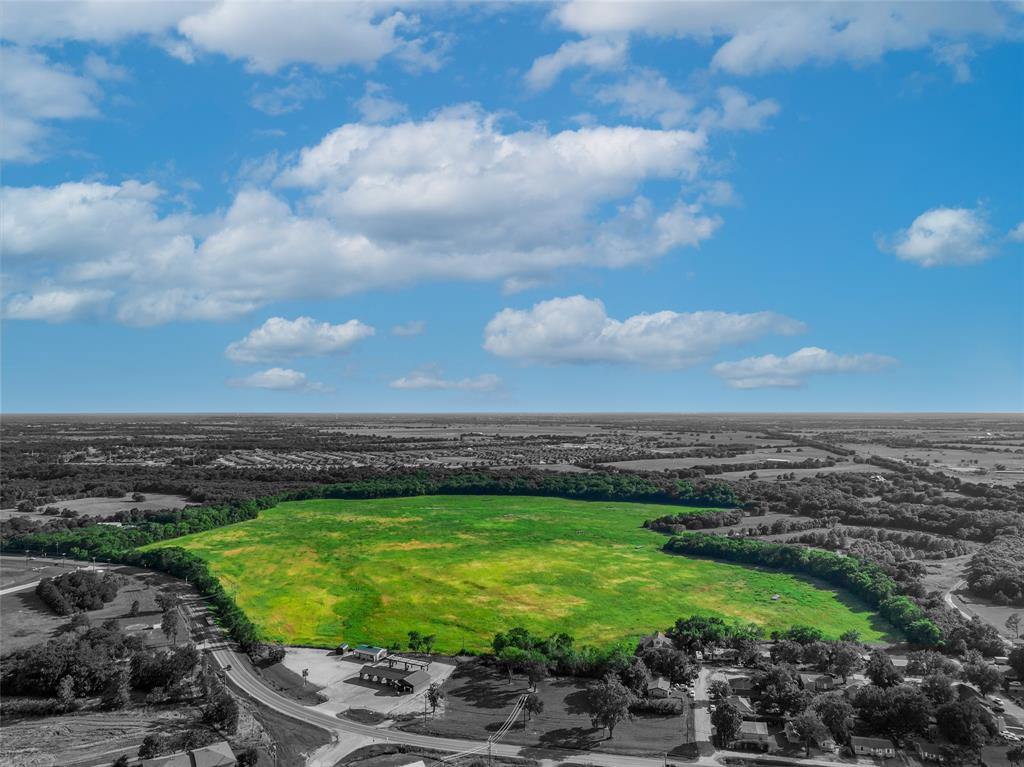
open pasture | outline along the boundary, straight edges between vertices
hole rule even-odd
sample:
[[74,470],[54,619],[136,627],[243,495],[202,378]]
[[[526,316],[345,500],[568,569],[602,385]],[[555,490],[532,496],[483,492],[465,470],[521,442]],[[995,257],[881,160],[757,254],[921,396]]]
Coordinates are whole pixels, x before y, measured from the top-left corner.
[[254,520],[154,545],[183,547],[206,559],[239,604],[270,638],[301,645],[332,647],[341,641],[404,645],[410,630],[436,635],[437,651],[484,650],[495,633],[518,624],[540,633],[568,632],[581,642],[603,644],[640,635],[671,625],[676,618],[700,612],[760,624],[769,630],[799,624],[815,625],[834,636],[853,628],[867,640],[880,640],[889,627],[857,600],[795,575],[669,555],[659,551],[666,538],[641,527],[643,520],[685,511],[681,506],[575,501],[556,498],[491,496],[426,496],[355,501],[319,500],[284,503],[263,512]]

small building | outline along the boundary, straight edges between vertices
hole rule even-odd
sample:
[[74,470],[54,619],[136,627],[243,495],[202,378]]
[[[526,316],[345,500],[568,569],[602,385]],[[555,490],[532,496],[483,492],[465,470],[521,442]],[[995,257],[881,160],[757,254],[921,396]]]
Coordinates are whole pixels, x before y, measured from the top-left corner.
[[351,649],[349,644],[345,643],[342,643],[337,646],[336,651],[339,655],[344,655],[350,652]]
[[220,741],[204,747],[154,758],[142,760],[141,767],[235,767],[237,761],[236,757],[227,741]]
[[734,648],[722,648],[716,647],[711,649],[711,661],[716,662],[724,663],[737,661],[739,657],[739,651]]
[[730,744],[732,748],[754,748],[769,751],[770,741],[766,722],[744,720],[736,737]]
[[943,762],[945,758],[943,754],[943,746],[938,743],[920,738],[912,740],[913,749],[922,760],[939,762]]
[[374,662],[378,662],[388,655],[388,649],[363,644],[361,644],[352,649],[352,653],[360,658]]
[[429,673],[420,669],[411,671],[403,669],[392,668],[385,665],[364,665],[361,669],[359,675],[360,679],[384,686],[391,687],[402,694],[416,693],[429,686],[431,679]]
[[654,649],[669,648],[673,647],[673,643],[671,639],[664,634],[664,632],[659,631],[652,635],[648,635],[641,638],[639,642],[639,650]]
[[661,676],[659,676],[651,680],[647,687],[647,695],[651,698],[668,698],[671,688],[669,680]]
[[748,676],[735,676],[727,679],[730,687],[734,694],[741,696],[750,697],[754,691],[755,687],[753,679]]
[[756,712],[749,698],[736,695],[733,695],[728,698],[728,702],[745,718],[752,717],[756,714]]
[[884,738],[878,738],[858,736],[851,736],[850,741],[850,747],[852,752],[856,755],[865,755],[877,757],[895,757],[895,746],[891,740]]
[[[820,750],[826,752],[832,752],[836,751],[837,746],[833,737],[826,730],[813,739],[814,745]],[[790,744],[799,745],[804,745],[803,739],[796,730],[792,720],[790,720],[785,723],[784,732],[786,739]]]
[[430,666],[430,661],[396,655],[389,655],[383,660],[391,668],[401,665],[406,670],[428,670]]
[[799,678],[800,685],[803,689],[814,692],[820,692],[829,691],[835,688],[836,684],[835,677],[831,674],[822,674],[800,673]]

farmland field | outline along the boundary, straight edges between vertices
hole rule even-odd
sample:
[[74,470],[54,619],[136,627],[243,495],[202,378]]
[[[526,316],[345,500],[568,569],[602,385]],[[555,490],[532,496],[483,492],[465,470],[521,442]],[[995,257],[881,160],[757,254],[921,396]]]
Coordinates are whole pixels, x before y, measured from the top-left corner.
[[483,650],[496,632],[518,624],[542,633],[564,631],[587,643],[603,644],[668,627],[676,618],[700,612],[760,624],[769,630],[797,624],[816,625],[833,636],[853,628],[866,640],[882,639],[889,627],[858,600],[795,575],[669,555],[659,551],[666,538],[641,527],[642,521],[685,509],[649,504],[589,502],[539,497],[475,496],[423,496],[368,500],[313,500],[280,504],[250,521],[153,545],[185,547],[207,560],[227,589],[267,637],[295,644],[330,647],[340,642],[404,643],[410,630],[436,635],[438,651]]

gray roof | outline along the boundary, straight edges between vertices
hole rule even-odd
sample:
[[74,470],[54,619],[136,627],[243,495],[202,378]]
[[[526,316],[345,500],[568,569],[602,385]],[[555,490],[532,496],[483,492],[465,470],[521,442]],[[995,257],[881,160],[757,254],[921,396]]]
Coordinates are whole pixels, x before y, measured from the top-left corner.
[[428,672],[421,670],[417,670],[410,674],[401,681],[413,687],[419,686],[430,681],[431,678]]
[[851,736],[850,740],[852,746],[860,746],[870,748],[895,749],[895,745],[891,740],[884,738],[880,738],[857,736]]
[[744,720],[740,728],[740,735],[767,735],[768,733],[767,723],[759,721]]

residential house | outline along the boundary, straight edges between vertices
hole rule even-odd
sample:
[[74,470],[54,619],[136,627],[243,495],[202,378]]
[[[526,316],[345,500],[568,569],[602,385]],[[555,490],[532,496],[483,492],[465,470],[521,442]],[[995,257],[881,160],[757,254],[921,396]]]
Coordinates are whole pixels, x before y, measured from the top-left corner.
[[733,693],[740,696],[747,697],[751,697],[755,690],[754,682],[751,677],[742,675],[726,678]]
[[655,634],[642,637],[639,642],[639,650],[654,649],[669,648],[673,647],[673,643],[671,639],[664,634],[664,632],[659,631]]
[[154,758],[142,760],[141,767],[235,767],[237,759],[227,741],[220,741],[204,747]]
[[374,662],[378,662],[388,655],[388,649],[363,644],[361,644],[352,649],[352,653],[362,659]]
[[912,741],[913,749],[922,760],[939,762],[940,763],[945,760],[943,753],[943,746],[933,741],[917,738]]
[[[814,743],[820,751],[831,752],[836,751],[837,745],[831,734],[826,731],[814,738]],[[795,729],[792,720],[786,722],[784,729],[784,733],[786,738],[790,744],[799,745],[804,745],[803,740]]]
[[799,681],[802,688],[812,692],[824,692],[832,690],[836,687],[836,678],[831,674],[800,673],[799,676]]
[[890,739],[858,736],[851,736],[850,741],[850,748],[855,755],[864,755],[878,757],[894,757],[896,749],[894,744]]
[[647,695],[651,698],[666,698],[670,695],[671,686],[669,680],[661,676],[659,676],[651,680],[647,687]]
[[736,737],[729,745],[733,748],[752,748],[767,751],[770,749],[771,742],[769,736],[766,722],[744,720]]

